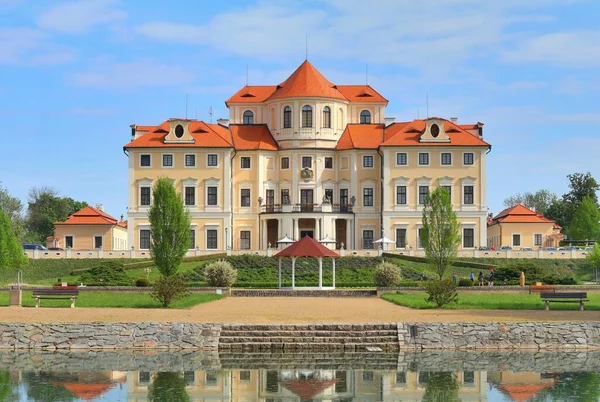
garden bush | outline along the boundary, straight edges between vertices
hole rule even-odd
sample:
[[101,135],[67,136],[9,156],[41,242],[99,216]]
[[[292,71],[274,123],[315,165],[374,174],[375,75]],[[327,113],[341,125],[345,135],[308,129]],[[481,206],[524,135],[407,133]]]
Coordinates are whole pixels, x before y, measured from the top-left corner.
[[401,271],[400,267],[392,263],[388,262],[381,262],[375,269],[373,275],[373,279],[377,287],[385,288],[394,287],[398,286],[401,280]]
[[101,262],[95,261],[96,265],[82,274],[79,279],[80,282],[88,286],[131,286],[133,281],[125,272],[122,263],[112,260],[105,260]]
[[237,272],[230,263],[224,260],[218,260],[220,261],[213,262],[209,264],[204,267],[204,273],[206,281],[208,282],[210,286],[223,287],[231,287],[236,282],[237,276]]
[[472,287],[473,285],[471,280],[469,279],[460,279],[458,283],[458,286],[461,287]]
[[146,278],[138,278],[137,280],[136,278],[135,285],[137,287],[150,287],[151,285],[150,281]]
[[155,282],[151,296],[160,303],[164,307],[168,307],[171,303],[184,297],[190,294],[185,283],[180,276],[176,275],[171,276],[162,276]]
[[457,291],[456,293],[457,285],[450,279],[444,279],[442,280],[437,280],[427,281],[424,285],[426,292],[428,295],[427,302],[431,302],[436,304],[436,306],[441,307],[457,300],[458,296]]

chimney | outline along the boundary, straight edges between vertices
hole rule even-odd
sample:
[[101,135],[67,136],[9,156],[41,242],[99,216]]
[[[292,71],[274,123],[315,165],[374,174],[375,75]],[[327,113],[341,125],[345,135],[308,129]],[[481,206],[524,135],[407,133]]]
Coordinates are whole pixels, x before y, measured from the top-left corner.
[[229,126],[229,119],[222,118],[218,118],[220,119],[217,119],[217,123],[222,126],[227,127]]
[[478,128],[478,134],[480,139],[484,138],[483,137],[483,123],[478,122],[477,124]]
[[123,222],[124,215],[122,213],[120,216],[120,221]]
[[103,212],[104,211],[103,208],[103,204],[98,204],[94,207],[98,210]]
[[136,129],[136,125],[135,123],[130,125],[131,131],[131,138],[132,140],[135,139]]
[[385,117],[384,120],[384,124],[386,128],[395,122],[395,117]]
[[450,119],[452,123],[456,124],[458,119],[458,117],[451,117]]

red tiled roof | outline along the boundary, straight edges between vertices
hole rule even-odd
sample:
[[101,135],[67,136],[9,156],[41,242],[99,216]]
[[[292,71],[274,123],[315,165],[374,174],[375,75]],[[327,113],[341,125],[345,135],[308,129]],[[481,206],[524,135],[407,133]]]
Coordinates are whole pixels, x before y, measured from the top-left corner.
[[154,127],[146,133],[124,146],[125,149],[130,148],[143,148],[154,147],[173,148],[212,147],[232,147],[231,137],[227,128],[217,124],[208,124],[202,121],[190,120],[189,130],[195,141],[194,143],[169,143],[165,144],[164,140],[169,131],[169,119],[159,125]]
[[90,401],[99,397],[107,391],[116,385],[113,383],[85,384],[87,383],[55,383],[55,385],[59,385],[65,388],[71,392],[76,398],[82,399]]
[[348,124],[336,146],[336,150],[361,149],[377,149],[382,144],[384,124]]
[[537,395],[541,391],[551,386],[550,384],[504,384],[499,386],[499,389],[503,390],[508,396],[516,402],[524,402],[531,399]]
[[306,236],[297,241],[275,255],[277,257],[332,257],[336,258],[340,256],[335,252],[322,245],[312,238],[308,236]]
[[337,88],[335,85],[330,82],[306,59],[290,76],[287,80],[277,86],[277,90],[267,99],[269,100],[293,97],[312,97],[331,98],[343,100],[347,100]]
[[552,223],[554,228],[559,227],[556,222],[545,217],[541,214],[534,211],[521,204],[518,204],[512,207],[507,208],[494,217],[489,225],[500,223]]
[[253,150],[257,149],[268,150],[277,150],[278,147],[266,124],[252,125],[242,125],[234,124],[229,126],[234,144],[236,150]]
[[224,104],[228,105],[231,103],[252,103],[263,102],[267,99],[274,93],[277,88],[274,84],[270,86],[246,86],[241,89],[228,99]]
[[351,102],[383,102],[388,103],[388,100],[385,98],[370,86],[368,85],[338,85],[337,88],[341,94]]
[[87,206],[71,215],[65,222],[55,222],[54,225],[116,225],[127,228],[127,223],[119,221],[115,218],[105,212],[91,206]]
[[309,401],[314,399],[318,395],[333,385],[338,381],[334,380],[316,380],[313,379],[309,380],[298,380],[280,381],[281,385],[289,390],[299,397],[301,401]]
[[[408,124],[404,123],[394,123],[386,128],[385,142],[381,146],[423,146],[423,142],[420,142],[420,138],[426,128],[425,120],[414,120]],[[450,139],[450,143],[446,142],[427,142],[426,146],[484,146],[488,147],[491,145],[476,136],[470,133],[461,127],[445,119],[444,124],[444,130],[447,132]]]

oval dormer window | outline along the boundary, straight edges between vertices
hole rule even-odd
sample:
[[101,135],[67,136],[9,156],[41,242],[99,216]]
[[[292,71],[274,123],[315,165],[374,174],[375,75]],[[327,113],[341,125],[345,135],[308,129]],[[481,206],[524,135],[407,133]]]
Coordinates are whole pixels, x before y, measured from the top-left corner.
[[432,137],[437,138],[440,132],[440,129],[438,125],[437,124],[433,124],[430,129],[430,130]]
[[182,137],[184,133],[184,129],[182,125],[177,125],[175,128],[175,135],[177,138],[181,138]]

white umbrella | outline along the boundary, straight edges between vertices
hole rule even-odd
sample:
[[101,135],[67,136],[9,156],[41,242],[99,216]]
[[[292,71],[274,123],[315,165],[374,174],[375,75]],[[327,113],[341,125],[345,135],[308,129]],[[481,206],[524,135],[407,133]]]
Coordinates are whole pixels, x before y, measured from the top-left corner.
[[376,240],[372,243],[375,243],[382,244],[382,249],[384,244],[392,244],[396,243],[392,240],[384,236],[383,238]]
[[320,243],[325,244],[331,244],[336,243],[336,240],[331,238],[327,235],[325,237],[317,241]]
[[276,243],[279,245],[283,245],[285,246],[294,243],[295,241],[289,238],[286,233],[286,235],[283,238],[279,239]]

